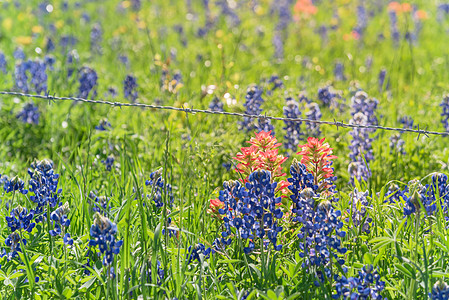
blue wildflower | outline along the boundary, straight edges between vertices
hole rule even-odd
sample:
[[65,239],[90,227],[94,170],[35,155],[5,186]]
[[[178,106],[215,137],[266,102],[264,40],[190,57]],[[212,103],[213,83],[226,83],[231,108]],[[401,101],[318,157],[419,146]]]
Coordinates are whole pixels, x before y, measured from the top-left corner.
[[92,51],[96,53],[101,53],[101,44],[103,32],[102,31],[101,25],[97,23],[93,25],[91,30],[90,37],[90,43],[91,51]]
[[223,107],[223,103],[218,97],[214,96],[214,97],[210,103],[209,105],[209,109],[213,111],[223,112],[224,111]]
[[[429,295],[430,299],[434,300],[438,300],[449,299],[449,287],[447,283],[440,279],[439,281],[438,281],[433,285],[431,293],[429,293]],[[449,6],[448,4],[448,8],[449,10]]]
[[[293,151],[297,150],[300,140],[302,139],[303,133],[301,133],[301,127],[302,121],[288,121],[284,120],[285,125],[284,129],[286,130],[284,145],[285,148]],[[290,118],[294,119],[302,117],[300,112],[298,103],[291,98],[287,98],[286,106],[284,106],[283,110],[285,118]]]
[[31,232],[35,226],[36,224],[32,221],[34,217],[34,214],[31,210],[30,214],[27,209],[20,206],[17,207],[11,211],[10,216],[6,216],[6,221],[8,226],[11,230],[11,232],[15,232],[16,230],[23,231]]
[[352,225],[360,228],[361,232],[368,234],[370,233],[370,227],[373,219],[369,215],[369,210],[372,209],[367,198],[368,196],[368,191],[363,192],[359,192],[355,188],[354,191],[350,193],[350,200],[349,204],[350,208],[348,208],[348,216],[345,220],[347,224],[350,224],[349,216],[350,216]]
[[390,31],[391,37],[395,46],[398,46],[400,37],[400,35],[397,22],[397,15],[395,11],[394,10],[390,10],[389,12],[390,22]]
[[187,255],[188,259],[188,264],[196,260],[197,262],[201,262],[201,254],[204,258],[208,259],[212,250],[213,249],[209,248],[206,249],[205,245],[201,243],[199,243],[193,247],[191,246],[188,247]]
[[111,127],[111,126],[110,122],[106,119],[105,118],[100,120],[99,125],[95,126],[95,129],[99,131],[106,131],[110,129]]
[[124,89],[123,88],[124,92],[125,98],[132,102],[133,103],[135,102],[138,96],[137,89],[138,85],[137,82],[137,78],[131,75],[127,75],[123,83]]
[[172,192],[172,188],[170,184],[165,184],[165,183],[162,177],[162,168],[156,171],[155,171],[150,174],[150,180],[146,180],[145,183],[146,186],[152,186],[151,196],[157,208],[164,206],[164,200],[167,201],[167,206],[170,207],[172,206],[174,199]]
[[107,157],[106,160],[104,160],[100,161],[104,164],[107,171],[111,171],[114,164],[115,159],[113,159],[115,158],[111,155]]
[[442,114],[441,112],[443,126],[447,133],[448,131],[449,133],[449,95],[444,95],[442,101],[440,105],[442,108]]
[[[317,103],[312,102],[307,104],[306,109],[307,107],[306,118],[310,120],[318,121],[321,119],[322,115],[319,107]],[[312,137],[317,137],[321,135],[320,125],[317,123],[307,122],[306,125],[307,135],[308,135]]]
[[344,66],[342,62],[337,62],[335,63],[334,74],[335,80],[340,81],[344,81],[346,80],[346,76],[344,74]]
[[7,63],[6,58],[3,52],[0,51],[0,70],[5,74],[7,74]]
[[385,282],[380,280],[380,276],[377,271],[373,267],[372,265],[364,265],[362,270],[358,272],[358,277],[353,277],[347,278],[344,276],[335,276],[336,286],[335,285],[336,293],[332,295],[333,299],[384,299],[380,294],[385,288]]
[[[100,252],[103,256],[103,266],[111,266],[114,260],[114,255],[118,255],[123,242],[122,240],[116,241],[117,228],[116,224],[110,221],[107,217],[103,216],[97,212],[94,216],[94,222],[90,230],[90,238],[89,245],[94,247],[98,246]],[[113,272],[111,275],[113,276]]]
[[10,234],[5,240],[5,245],[9,247],[10,247],[10,252],[5,254],[9,260],[17,256],[18,252],[22,251],[21,247],[21,243],[26,246],[27,241],[24,237],[22,240],[20,234],[16,231]]
[[258,244],[257,240],[262,239],[265,248],[271,243],[276,251],[281,250],[282,245],[278,243],[278,235],[283,229],[279,224],[278,220],[282,218],[283,214],[282,210],[275,204],[281,203],[281,197],[275,197],[276,182],[271,183],[271,172],[263,170],[259,170],[250,174],[248,181],[244,186],[239,181],[228,181],[223,184],[224,189],[220,191],[219,200],[224,203],[224,208],[219,208],[219,213],[223,215],[224,227],[222,234],[221,244],[228,245],[232,237],[243,239],[244,247],[244,251],[247,255],[252,252]]
[[17,191],[23,194],[27,194],[28,192],[28,190],[24,189],[24,181],[17,176],[15,176],[10,180],[9,181],[7,177],[3,178],[4,184],[4,189],[6,193],[14,192]]
[[48,232],[52,236],[58,236],[62,234],[64,234],[64,239],[63,239],[66,244],[72,243],[69,245],[73,244],[73,240],[70,238],[70,234],[66,233],[65,235],[64,233],[66,229],[70,226],[70,220],[67,215],[68,215],[69,211],[70,211],[69,204],[66,202],[65,204],[59,207],[49,215],[53,226],[55,227]]
[[98,77],[96,71],[88,67],[82,67],[79,73],[79,84],[80,82],[78,97],[83,98],[88,98],[90,94],[91,98],[95,98],[97,94],[96,90]]
[[19,48],[16,48],[13,54],[13,57],[17,60],[25,60],[26,57],[24,52],[22,48],[18,47]]

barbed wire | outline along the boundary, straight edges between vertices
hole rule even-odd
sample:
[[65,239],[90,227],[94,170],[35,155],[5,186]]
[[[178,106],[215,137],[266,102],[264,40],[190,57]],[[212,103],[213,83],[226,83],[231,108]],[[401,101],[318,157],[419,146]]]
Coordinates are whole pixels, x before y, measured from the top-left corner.
[[421,134],[429,137],[429,135],[448,136],[449,132],[430,131],[426,129],[420,129],[418,124],[416,129],[404,128],[388,127],[377,125],[365,125],[344,123],[344,122],[334,120],[332,121],[314,120],[303,118],[293,118],[277,117],[265,115],[253,115],[242,113],[219,111],[215,111],[180,107],[166,106],[150,104],[136,103],[128,103],[99,100],[88,99],[76,97],[60,97],[52,95],[48,92],[44,95],[31,94],[18,92],[6,91],[0,91],[0,95],[6,95],[42,99],[52,101],[56,100],[65,101],[71,101],[87,103],[108,105],[116,107],[137,107],[155,109],[179,111],[192,114],[200,113],[216,115],[224,115],[245,118],[271,120],[298,122],[310,123],[336,126],[338,131],[339,127],[346,128],[377,129],[382,130],[415,133],[417,133],[419,138]]

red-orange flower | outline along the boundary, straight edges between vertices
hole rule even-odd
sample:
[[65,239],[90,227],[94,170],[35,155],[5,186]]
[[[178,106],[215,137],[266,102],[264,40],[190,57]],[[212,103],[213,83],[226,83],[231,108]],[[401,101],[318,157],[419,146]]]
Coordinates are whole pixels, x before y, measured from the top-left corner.
[[207,212],[216,217],[220,219],[221,219],[221,216],[219,212],[219,209],[224,208],[224,203],[222,202],[218,199],[210,199],[210,205],[208,210],[207,211]]
[[[302,150],[296,154],[302,155],[301,163],[305,165],[307,169],[314,177],[314,184],[319,185],[323,180],[328,178],[333,177],[333,169],[330,167],[332,163],[332,159],[338,158],[334,155],[332,155],[332,150],[328,143],[324,143],[325,138],[320,140],[316,138],[310,137],[308,139],[308,144],[303,145],[299,146]],[[322,183],[325,185],[321,188],[324,189],[328,187],[328,184]]]

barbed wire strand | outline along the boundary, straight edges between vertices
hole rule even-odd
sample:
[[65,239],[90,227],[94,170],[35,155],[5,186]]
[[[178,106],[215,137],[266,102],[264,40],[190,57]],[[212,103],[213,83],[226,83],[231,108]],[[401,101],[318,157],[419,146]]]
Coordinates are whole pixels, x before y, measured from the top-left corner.
[[0,95],[6,95],[42,99],[52,101],[56,100],[65,101],[71,101],[87,103],[108,105],[116,107],[137,107],[154,109],[180,111],[190,114],[202,113],[206,114],[231,116],[243,118],[260,119],[310,123],[336,126],[337,131],[339,127],[346,128],[377,129],[382,130],[415,133],[417,133],[419,138],[421,134],[429,138],[429,135],[448,136],[449,132],[444,132],[432,131],[420,129],[418,124],[418,129],[388,127],[377,125],[370,125],[350,124],[335,120],[331,121],[314,120],[303,118],[293,118],[277,117],[265,115],[253,115],[242,113],[220,111],[216,111],[179,107],[156,105],[152,104],[134,103],[114,102],[110,101],[87,99],[76,97],[59,97],[52,95],[48,92],[44,95],[31,94],[18,92],[6,91],[0,91]]

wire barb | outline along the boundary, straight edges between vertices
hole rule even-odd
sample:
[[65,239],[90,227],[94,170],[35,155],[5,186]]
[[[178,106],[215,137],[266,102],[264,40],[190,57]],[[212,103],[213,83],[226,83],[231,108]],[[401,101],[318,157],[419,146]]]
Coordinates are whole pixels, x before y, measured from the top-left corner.
[[353,128],[374,129],[413,133],[418,133],[417,139],[419,140],[421,133],[427,137],[430,135],[445,136],[449,136],[449,132],[428,131],[426,126],[425,130],[420,129],[418,124],[417,129],[404,128],[386,127],[375,125],[361,125],[344,123],[336,120],[330,121],[314,120],[299,118],[292,118],[278,117],[263,115],[253,115],[242,113],[214,111],[180,107],[182,108],[177,107],[157,105],[138,103],[113,102],[109,101],[88,99],[73,97],[57,97],[54,93],[52,96],[48,90],[45,95],[29,94],[25,93],[6,91],[0,91],[0,95],[6,95],[31,98],[42,99],[55,102],[55,100],[80,102],[94,104],[99,104],[108,105],[121,108],[124,107],[136,107],[166,110],[182,111],[188,114],[192,114],[201,113],[215,115],[224,115],[244,118],[272,120],[309,123],[336,126],[338,131],[339,127],[346,128]]

